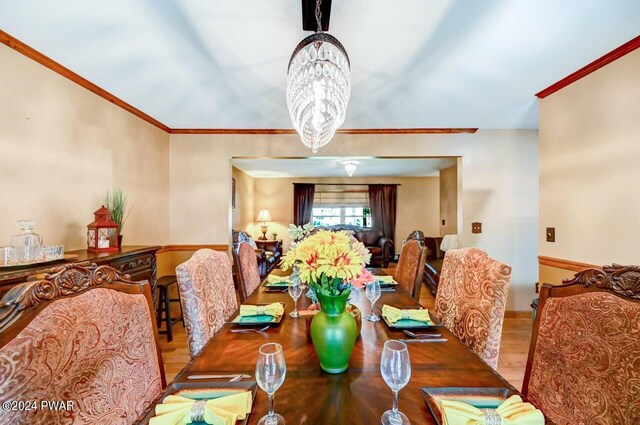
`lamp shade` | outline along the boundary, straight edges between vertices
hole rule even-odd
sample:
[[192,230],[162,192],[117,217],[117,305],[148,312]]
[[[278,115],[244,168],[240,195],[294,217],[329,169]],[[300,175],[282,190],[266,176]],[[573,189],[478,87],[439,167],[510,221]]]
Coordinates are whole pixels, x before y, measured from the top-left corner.
[[460,245],[457,233],[452,235],[445,235],[441,243],[440,248],[442,251],[446,251],[460,248]]
[[258,222],[271,222],[272,220],[272,218],[268,210],[266,209],[262,209],[264,210],[260,210],[259,214],[256,220]]

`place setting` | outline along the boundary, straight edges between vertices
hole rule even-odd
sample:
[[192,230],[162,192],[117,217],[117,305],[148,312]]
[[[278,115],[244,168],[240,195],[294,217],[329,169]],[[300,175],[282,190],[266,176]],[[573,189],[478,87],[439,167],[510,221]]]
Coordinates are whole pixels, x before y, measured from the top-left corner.
[[273,292],[278,293],[283,292],[287,292],[291,279],[291,277],[277,274],[269,274],[264,282],[262,286],[266,292]]
[[[268,395],[268,412],[257,424],[262,425],[285,425],[285,419],[274,411],[273,396],[285,380],[286,366],[282,345],[275,343],[268,343],[259,347],[255,371],[255,381],[243,381],[217,382],[213,381],[179,382],[171,384],[162,395],[161,400],[140,423],[152,425],[182,425],[193,424],[226,425],[247,424],[259,386]],[[225,378],[232,375],[203,375],[188,375],[188,380]],[[242,378],[251,376],[243,374],[237,374]]]
[[235,333],[262,332],[266,331],[269,327],[279,325],[284,316],[285,308],[285,304],[281,302],[266,304],[245,304],[241,305],[238,314],[226,323],[239,326],[259,326],[259,328],[251,328],[231,329],[230,332]]

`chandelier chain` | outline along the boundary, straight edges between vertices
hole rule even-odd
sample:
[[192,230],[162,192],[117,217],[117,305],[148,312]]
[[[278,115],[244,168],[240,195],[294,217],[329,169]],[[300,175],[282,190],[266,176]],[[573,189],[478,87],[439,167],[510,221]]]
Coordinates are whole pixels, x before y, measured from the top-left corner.
[[317,30],[316,32],[320,33],[322,32],[322,28],[321,19],[322,18],[321,5],[322,0],[316,0],[315,16],[316,18],[317,26]]

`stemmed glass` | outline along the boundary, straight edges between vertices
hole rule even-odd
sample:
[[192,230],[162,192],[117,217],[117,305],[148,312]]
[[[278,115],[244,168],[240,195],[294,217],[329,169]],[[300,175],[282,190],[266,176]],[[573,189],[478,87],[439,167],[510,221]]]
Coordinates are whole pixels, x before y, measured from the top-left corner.
[[376,322],[381,318],[374,313],[375,303],[379,298],[381,294],[381,290],[379,281],[375,280],[366,285],[365,293],[367,297],[371,303],[371,314],[366,317],[367,321]]
[[259,349],[258,359],[256,365],[256,380],[258,384],[268,395],[268,414],[261,418],[257,425],[285,425],[285,420],[281,415],[274,413],[273,400],[274,393],[281,386],[285,379],[286,373],[286,366],[282,346],[277,343],[268,343],[261,346]]
[[288,287],[288,292],[291,297],[294,301],[294,311],[289,313],[290,317],[296,318],[299,317],[298,309],[297,304],[298,300],[301,295],[303,291],[303,288],[301,284],[297,284],[291,283]]
[[395,340],[389,340],[385,342],[380,365],[381,373],[385,382],[393,390],[393,407],[382,415],[381,420],[382,425],[409,425],[410,421],[404,414],[398,411],[398,392],[409,382],[411,374],[411,365],[408,350],[405,343]]

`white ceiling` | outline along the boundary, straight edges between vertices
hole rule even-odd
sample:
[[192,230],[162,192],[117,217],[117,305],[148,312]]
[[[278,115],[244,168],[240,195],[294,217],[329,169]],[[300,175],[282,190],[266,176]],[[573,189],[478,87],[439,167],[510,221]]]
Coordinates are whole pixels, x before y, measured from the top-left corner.
[[[353,93],[344,128],[461,127],[499,128],[537,128],[538,123],[535,93],[640,34],[640,1],[636,0],[333,0],[330,32],[343,42],[351,58]],[[306,34],[301,29],[301,0],[0,0],[0,28],[172,128],[291,128],[285,102],[286,68],[293,49]]]
[[343,164],[346,160],[356,161],[360,163],[353,177],[415,177],[438,176],[438,170],[454,165],[456,162],[456,158],[383,158],[361,157],[315,157],[311,158],[289,159],[232,159],[232,165],[255,178],[330,177],[348,177]]

